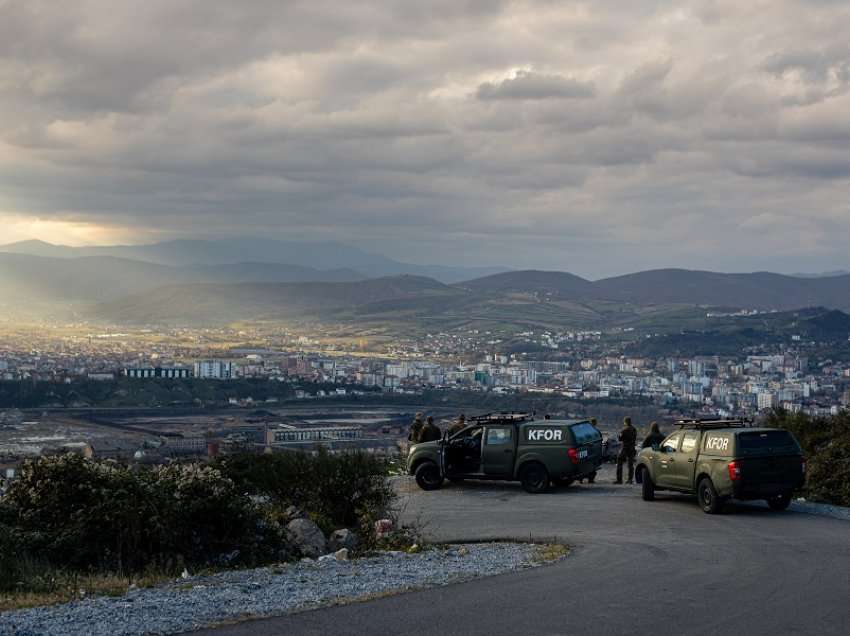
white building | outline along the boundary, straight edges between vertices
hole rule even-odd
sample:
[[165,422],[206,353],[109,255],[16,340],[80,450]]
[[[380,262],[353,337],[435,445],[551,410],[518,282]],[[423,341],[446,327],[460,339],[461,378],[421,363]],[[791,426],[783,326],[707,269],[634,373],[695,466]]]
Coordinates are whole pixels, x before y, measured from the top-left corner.
[[228,380],[234,377],[235,370],[234,365],[230,362],[218,360],[201,360],[194,363],[194,374],[196,378],[207,379]]

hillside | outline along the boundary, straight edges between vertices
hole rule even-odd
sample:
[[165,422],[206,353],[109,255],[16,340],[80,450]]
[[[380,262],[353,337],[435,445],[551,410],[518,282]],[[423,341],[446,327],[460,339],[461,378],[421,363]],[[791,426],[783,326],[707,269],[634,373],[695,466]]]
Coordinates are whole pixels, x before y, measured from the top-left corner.
[[328,321],[333,321],[338,313],[367,307],[377,303],[414,301],[418,303],[435,298],[446,304],[464,295],[462,291],[424,277],[400,276],[345,283],[253,283],[220,285],[208,284],[172,285],[128,296],[119,300],[97,305],[92,310],[92,317],[118,323],[151,323],[155,322],[204,323],[220,323],[238,320],[286,318],[302,318],[319,314]]
[[537,295],[579,301],[610,301],[640,305],[692,305],[770,310],[788,310],[812,306],[821,306],[840,310],[850,309],[850,275],[844,275],[818,278],[802,278],[765,272],[733,274],[677,269],[660,269],[630,274],[591,282],[567,273],[530,270],[504,273],[464,282],[460,285],[467,289],[497,293],[533,293]]
[[176,240],[144,245],[116,245],[76,247],[52,244],[41,241],[24,241],[0,246],[0,252],[54,258],[72,258],[106,256],[175,267],[226,265],[237,263],[275,264],[308,268],[312,270],[352,270],[368,277],[381,277],[408,274],[432,277],[447,283],[488,275],[507,269],[496,267],[465,267],[450,265],[422,265],[400,262],[378,254],[372,254],[352,246],[331,242],[285,241],[263,238],[236,237],[216,240]]
[[77,303],[100,302],[174,283],[294,282],[318,281],[325,282],[344,282],[362,280],[363,276],[351,270],[336,270],[322,271],[306,267],[269,263],[237,263],[226,265],[207,265],[175,267],[108,256],[94,256],[75,258],[58,258],[20,254],[0,253],[0,293],[9,298],[14,298],[21,302]]
[[583,298],[592,297],[593,283],[580,277],[564,272],[532,270],[525,270],[501,273],[461,283],[457,286],[479,292],[500,293],[530,293],[569,298]]

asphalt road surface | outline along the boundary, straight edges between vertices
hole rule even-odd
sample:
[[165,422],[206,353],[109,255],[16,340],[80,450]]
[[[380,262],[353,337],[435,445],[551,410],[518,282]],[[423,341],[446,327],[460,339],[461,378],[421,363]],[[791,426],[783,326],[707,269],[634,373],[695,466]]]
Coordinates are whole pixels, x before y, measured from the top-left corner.
[[472,482],[425,493],[405,482],[400,489],[409,496],[406,516],[421,516],[431,537],[442,540],[497,538],[558,538],[575,547],[569,557],[556,565],[360,603],[245,623],[203,632],[220,636],[371,634],[509,635],[589,634],[733,634],[744,636],[799,634],[850,634],[850,522],[793,512],[775,513],[762,506],[730,505],[724,515],[706,516],[691,498],[660,495],[655,503],[642,502],[637,487],[611,485],[610,478],[596,485],[576,485],[541,495],[528,495],[514,484]]

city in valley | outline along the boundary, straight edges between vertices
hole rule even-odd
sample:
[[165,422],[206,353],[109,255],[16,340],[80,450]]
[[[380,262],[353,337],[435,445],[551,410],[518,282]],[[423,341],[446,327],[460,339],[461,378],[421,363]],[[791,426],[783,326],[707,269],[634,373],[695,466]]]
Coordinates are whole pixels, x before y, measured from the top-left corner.
[[666,422],[681,417],[754,418],[775,408],[815,416],[835,415],[850,402],[850,360],[835,360],[823,354],[823,343],[791,335],[787,341],[750,347],[736,355],[635,355],[629,351],[651,336],[615,330],[530,330],[506,334],[477,329],[459,329],[413,337],[339,337],[337,326],[307,330],[278,325],[195,328],[36,324],[4,326],[0,347],[0,459],[9,477],[27,457],[66,451],[146,463],[262,448],[308,448],[322,440],[335,449],[358,448],[391,455],[406,447],[408,424],[417,410],[431,411],[446,425],[461,412],[527,409],[549,414],[596,417],[602,430],[615,431],[624,412],[640,414],[644,428],[652,419]]

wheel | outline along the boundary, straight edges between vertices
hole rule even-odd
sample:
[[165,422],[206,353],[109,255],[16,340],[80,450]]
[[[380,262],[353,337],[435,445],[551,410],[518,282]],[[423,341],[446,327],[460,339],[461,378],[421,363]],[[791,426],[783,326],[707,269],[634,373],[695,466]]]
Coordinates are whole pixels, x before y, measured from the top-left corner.
[[697,494],[699,503],[705,513],[710,514],[716,514],[720,512],[723,506],[724,501],[718,494],[710,478],[705,477],[698,483]]
[[644,469],[641,472],[642,498],[645,501],[653,501],[655,497],[655,487],[648,470]]
[[587,476],[588,483],[592,484],[595,483],[595,480],[597,476],[597,472],[595,471],[591,473]]
[[550,480],[548,473],[544,466],[536,462],[532,462],[523,466],[519,475],[524,489],[529,493],[536,494],[545,492],[548,488]]
[[787,509],[790,504],[792,498],[790,493],[783,493],[767,500],[768,505],[771,510],[778,511],[782,511]]
[[439,489],[442,485],[443,479],[438,466],[434,463],[429,461],[420,465],[415,472],[415,479],[420,488],[427,491]]

